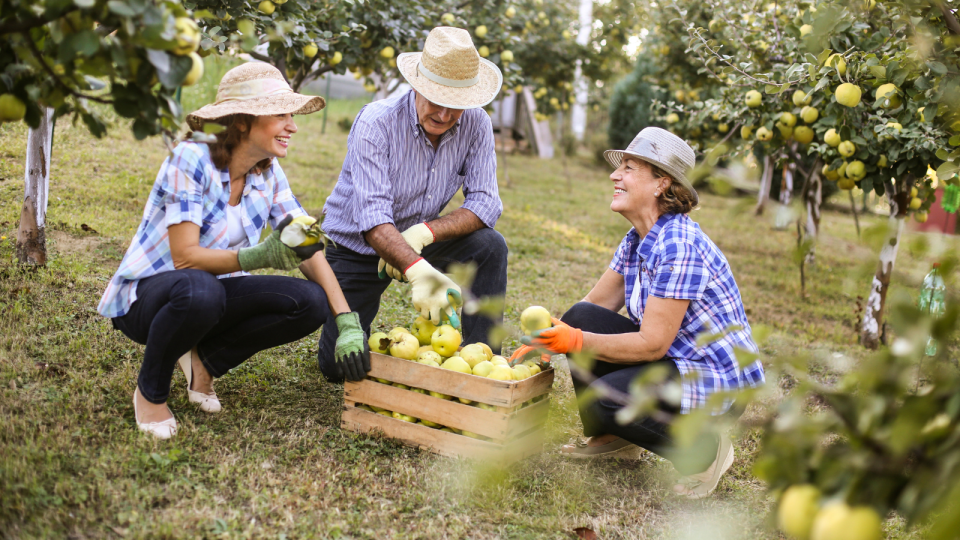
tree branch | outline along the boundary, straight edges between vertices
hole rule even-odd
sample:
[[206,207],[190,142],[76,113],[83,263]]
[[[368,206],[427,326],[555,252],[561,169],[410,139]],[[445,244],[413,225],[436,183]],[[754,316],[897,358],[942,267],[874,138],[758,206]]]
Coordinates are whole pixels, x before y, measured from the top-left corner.
[[36,59],[43,67],[50,77],[61,87],[72,96],[79,98],[85,99],[104,104],[112,104],[113,100],[103,98],[89,95],[77,91],[62,81],[47,63],[31,38],[27,29],[21,32],[28,45],[29,49]]
[[958,21],[954,13],[950,11],[948,7],[942,2],[936,2],[937,6],[943,15],[945,23],[952,34],[956,35],[960,35],[960,21]]
[[246,54],[248,54],[253,58],[257,60],[272,64],[273,66],[273,59],[268,56],[262,54],[252,50]]
[[71,12],[79,10],[79,8],[74,6],[61,12],[56,16],[52,18],[46,18],[36,17],[24,20],[8,22],[4,24],[0,24],[0,35],[24,32],[32,28],[42,26],[58,19]]

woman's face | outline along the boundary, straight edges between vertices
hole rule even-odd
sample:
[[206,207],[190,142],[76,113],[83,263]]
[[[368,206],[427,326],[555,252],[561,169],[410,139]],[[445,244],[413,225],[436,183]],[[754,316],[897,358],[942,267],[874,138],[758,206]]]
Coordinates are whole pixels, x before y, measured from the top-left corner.
[[288,113],[279,115],[256,116],[250,128],[250,132],[247,138],[248,148],[259,155],[257,160],[276,157],[281,158],[286,156],[290,138],[297,131],[297,127],[293,119],[293,115]]
[[610,176],[614,189],[611,210],[623,214],[632,214],[641,212],[645,210],[657,210],[657,197],[655,193],[662,192],[670,185],[671,179],[667,177],[656,178],[652,172],[652,168],[644,161],[625,156],[620,165]]

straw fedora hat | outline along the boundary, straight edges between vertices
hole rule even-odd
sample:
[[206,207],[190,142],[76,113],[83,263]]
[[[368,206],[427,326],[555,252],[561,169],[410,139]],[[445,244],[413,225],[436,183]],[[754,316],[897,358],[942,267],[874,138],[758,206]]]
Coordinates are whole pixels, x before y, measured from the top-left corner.
[[687,176],[695,164],[695,154],[693,149],[681,138],[666,130],[656,127],[647,127],[642,130],[624,150],[605,150],[604,157],[615,168],[619,168],[624,155],[640,159],[658,167],[687,189],[693,195],[695,207],[699,202],[699,197]]
[[324,109],[325,101],[322,97],[302,95],[294,92],[276,67],[262,62],[249,62],[228,70],[219,84],[215,103],[205,106],[187,116],[188,125],[194,130],[200,130],[205,122],[240,113],[258,116],[262,116],[291,113],[296,114],[308,114]]
[[398,69],[409,84],[429,101],[439,106],[457,109],[467,109],[483,107],[491,102],[499,92],[502,84],[502,74],[496,65],[480,57],[468,32],[464,29],[449,27],[437,27],[430,32],[425,42],[423,52],[400,54],[397,59]]

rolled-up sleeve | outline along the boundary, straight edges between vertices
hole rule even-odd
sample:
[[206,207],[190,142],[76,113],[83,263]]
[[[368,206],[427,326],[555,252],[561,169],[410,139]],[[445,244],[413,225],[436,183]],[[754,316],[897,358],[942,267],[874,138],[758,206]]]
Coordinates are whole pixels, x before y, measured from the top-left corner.
[[348,148],[344,169],[349,170],[352,178],[352,185],[355,192],[356,211],[352,216],[356,221],[360,231],[365,232],[384,223],[394,223],[393,214],[393,200],[389,170],[389,154],[383,127],[377,122],[368,122],[363,120],[361,115],[355,122],[348,140]]
[[488,227],[493,228],[502,213],[503,207],[499,196],[496,172],[497,166],[492,125],[488,115],[483,113],[477,126],[477,130],[473,137],[476,143],[471,146],[466,158],[463,171],[465,175],[463,189],[465,200],[461,207],[471,211]]
[[202,227],[203,211],[203,199],[204,183],[207,179],[200,156],[191,145],[181,145],[177,146],[161,167],[157,180],[163,193],[162,201],[165,211],[165,226],[170,226],[185,222],[194,223]]
[[629,234],[623,238],[614,255],[609,265],[610,269],[621,275],[626,275],[625,261],[628,247],[630,244],[630,236]]
[[305,215],[306,212],[293,193],[290,187],[288,179],[276,159],[274,159],[271,168],[265,173],[273,177],[265,179],[273,186],[273,192],[269,214],[269,219],[270,225],[276,229],[280,221],[288,214],[294,217]]

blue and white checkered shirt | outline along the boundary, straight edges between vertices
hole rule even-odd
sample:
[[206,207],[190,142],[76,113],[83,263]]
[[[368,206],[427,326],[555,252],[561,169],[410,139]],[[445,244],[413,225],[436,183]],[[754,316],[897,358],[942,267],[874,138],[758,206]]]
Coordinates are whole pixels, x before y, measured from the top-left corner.
[[[757,354],[758,349],[752,338],[740,293],[727,260],[719,249],[686,214],[666,214],[661,217],[642,241],[635,229],[631,229],[621,243],[610,265],[611,269],[624,276],[626,305],[629,317],[636,324],[641,324],[648,297],[691,300],[679,331],[666,356],[674,361],[682,375],[681,414],[704,406],[709,396],[718,391],[734,391],[741,388],[757,386],[765,381],[762,363],[758,359],[741,369],[734,353],[736,347]],[[731,330],[717,340],[700,347],[696,342],[700,333],[713,334],[725,330]],[[720,415],[729,408],[733,401],[727,400],[722,407],[710,412]]]
[[[175,269],[169,243],[167,227],[184,222],[191,222],[200,226],[199,245],[204,248],[227,249],[229,241],[226,212],[230,194],[230,176],[228,171],[217,169],[212,162],[207,144],[184,142],[179,144],[161,166],[148,200],[141,223],[117,271],[108,285],[98,306],[101,315],[112,318],[125,315],[137,298],[136,289],[138,280]],[[241,200],[241,221],[248,240],[240,245],[256,245],[267,222],[275,228],[285,215],[299,216],[306,214],[290,189],[288,182],[275,158],[270,167],[261,174],[248,174]],[[246,276],[246,272],[235,272],[221,277]]]
[[436,150],[422,131],[415,107],[415,93],[411,92],[393,98],[372,103],[364,107],[355,120],[348,138],[347,154],[336,186],[325,204],[323,230],[338,244],[361,254],[372,255],[376,253],[366,242],[362,234],[384,223],[394,224],[401,232],[418,223],[435,219],[461,187],[465,198],[462,208],[472,211],[487,227],[494,227],[502,212],[496,177],[496,158],[491,120],[483,109],[467,109],[455,126],[442,135]]

